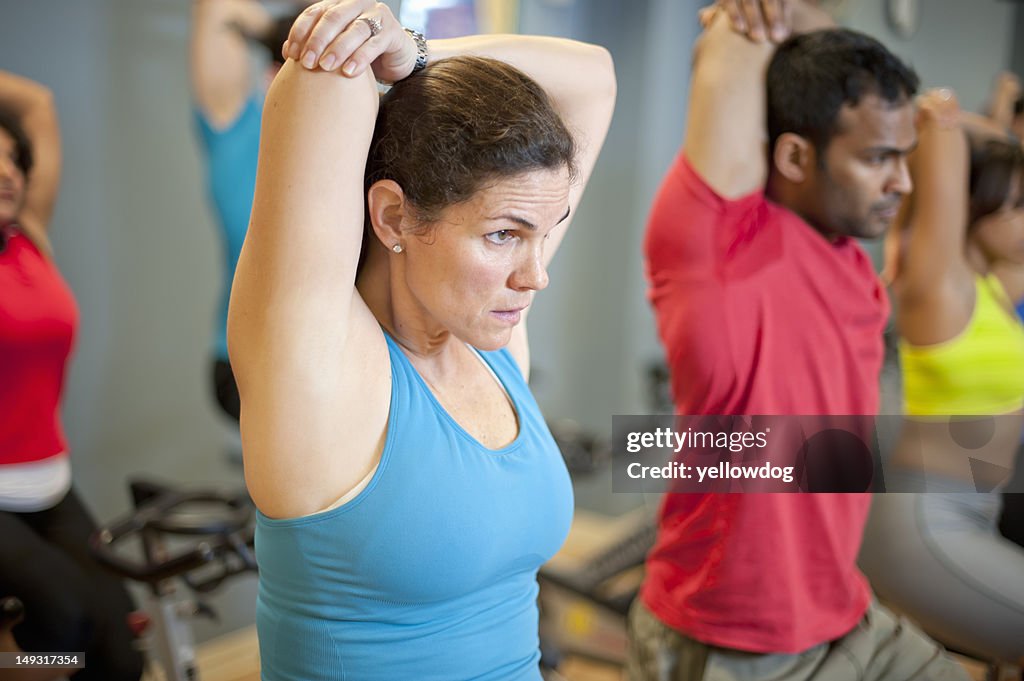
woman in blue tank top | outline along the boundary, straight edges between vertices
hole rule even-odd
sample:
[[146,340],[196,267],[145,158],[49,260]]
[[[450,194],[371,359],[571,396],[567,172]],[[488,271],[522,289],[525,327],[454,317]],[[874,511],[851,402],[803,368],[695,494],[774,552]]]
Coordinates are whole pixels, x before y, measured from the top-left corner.
[[[546,268],[574,214],[610,122],[615,90],[611,59],[602,48],[554,38],[495,36],[429,41],[401,27],[385,5],[364,0],[326,0],[302,13],[282,50],[288,59],[266,97],[252,219],[236,273],[229,318],[229,347],[242,399],[241,423],[247,484],[259,511],[256,549],[261,571],[257,616],[263,679],[268,681],[539,680],[535,571],[560,547],[571,521],[572,497],[568,474],[527,386],[529,359],[525,318],[534,293],[547,285]],[[374,78],[395,85],[379,98]]]

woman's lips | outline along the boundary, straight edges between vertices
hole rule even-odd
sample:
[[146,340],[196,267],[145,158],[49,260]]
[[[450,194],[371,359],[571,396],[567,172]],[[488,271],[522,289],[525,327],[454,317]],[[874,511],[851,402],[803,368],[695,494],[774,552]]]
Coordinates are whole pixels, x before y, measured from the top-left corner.
[[517,308],[506,310],[495,310],[490,313],[500,320],[513,325],[517,324],[520,320],[522,311],[525,307],[521,308]]

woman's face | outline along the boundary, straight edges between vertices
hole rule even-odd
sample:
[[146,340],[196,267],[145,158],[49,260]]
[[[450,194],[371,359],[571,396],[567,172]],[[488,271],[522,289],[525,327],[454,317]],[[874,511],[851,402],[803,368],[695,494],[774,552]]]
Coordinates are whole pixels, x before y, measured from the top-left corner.
[[469,200],[444,209],[438,221],[423,235],[408,233],[403,237],[403,271],[407,288],[427,332],[434,332],[440,328],[482,350],[493,350],[506,346],[535,292],[547,287],[545,247],[552,232],[568,216],[570,183],[567,168],[555,170],[537,170],[496,181],[481,189]]
[[17,151],[14,139],[6,130],[0,127],[0,223],[14,221],[21,209],[25,187],[25,176],[16,162]]
[[1005,262],[1024,265],[1024,194],[1022,194],[1022,173],[1018,170],[1011,179],[1011,187],[1006,200],[999,210],[978,220],[973,230],[971,238],[979,246],[988,262]]

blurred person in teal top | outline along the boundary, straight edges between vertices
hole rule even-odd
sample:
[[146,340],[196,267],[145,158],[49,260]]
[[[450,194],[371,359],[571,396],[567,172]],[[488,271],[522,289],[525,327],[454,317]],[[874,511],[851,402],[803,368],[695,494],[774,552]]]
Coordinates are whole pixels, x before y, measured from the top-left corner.
[[[539,680],[535,572],[561,545],[572,517],[569,475],[528,387],[529,355],[525,321],[534,293],[548,286],[547,268],[576,210],[610,122],[616,88],[611,59],[603,48],[562,39],[518,36],[477,36],[428,42],[401,27],[385,5],[364,0],[326,0],[312,6],[296,21],[282,51],[288,58],[266,96],[253,214],[236,273],[229,315],[229,347],[242,401],[241,426],[247,486],[259,510],[256,543],[260,574],[257,618],[263,679],[267,681]],[[374,78],[394,85],[381,98]]]
[[[238,421],[239,398],[228,358],[226,328],[229,296],[235,269],[249,221],[255,183],[263,100],[268,85],[284,61],[279,48],[296,16],[295,12],[275,19],[258,0],[193,0],[190,46],[190,76],[195,127],[207,173],[207,191],[221,239],[223,262],[223,280],[215,325],[212,351],[214,395],[223,412]],[[262,78],[258,77],[250,50],[250,44],[262,45],[271,56]],[[308,0],[292,0],[297,7],[309,5]]]

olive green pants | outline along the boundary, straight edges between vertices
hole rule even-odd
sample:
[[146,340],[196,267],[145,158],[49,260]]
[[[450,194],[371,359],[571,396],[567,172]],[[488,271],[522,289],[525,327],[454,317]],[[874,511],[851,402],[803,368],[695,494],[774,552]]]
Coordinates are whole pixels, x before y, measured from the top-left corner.
[[857,627],[840,639],[821,644],[799,654],[760,654],[710,646],[689,638],[662,623],[637,598],[629,615],[630,648],[627,661],[627,673],[632,681],[970,681],[966,671],[939,646],[906,620],[895,615],[874,601]]

